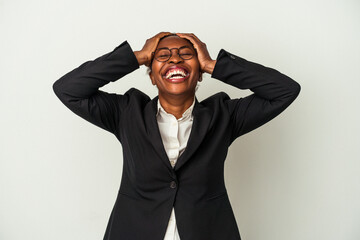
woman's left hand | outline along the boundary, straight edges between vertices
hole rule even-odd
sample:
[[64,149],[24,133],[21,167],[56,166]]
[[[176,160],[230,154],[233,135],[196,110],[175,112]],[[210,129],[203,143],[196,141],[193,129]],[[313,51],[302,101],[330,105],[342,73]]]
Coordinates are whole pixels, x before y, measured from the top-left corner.
[[176,33],[179,37],[187,39],[192,43],[197,52],[198,58],[200,65],[202,71],[207,73],[212,74],[214,68],[216,63],[216,61],[211,58],[206,46],[206,44],[199,40],[200,39],[193,34],[191,33]]

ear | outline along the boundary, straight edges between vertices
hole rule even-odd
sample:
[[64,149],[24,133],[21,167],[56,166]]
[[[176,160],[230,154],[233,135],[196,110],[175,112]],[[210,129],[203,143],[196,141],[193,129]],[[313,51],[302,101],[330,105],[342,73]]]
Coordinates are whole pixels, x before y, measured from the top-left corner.
[[149,76],[153,85],[156,85],[155,77],[153,75],[151,70],[149,73]]
[[203,79],[203,72],[200,72],[199,80],[197,81],[201,82]]

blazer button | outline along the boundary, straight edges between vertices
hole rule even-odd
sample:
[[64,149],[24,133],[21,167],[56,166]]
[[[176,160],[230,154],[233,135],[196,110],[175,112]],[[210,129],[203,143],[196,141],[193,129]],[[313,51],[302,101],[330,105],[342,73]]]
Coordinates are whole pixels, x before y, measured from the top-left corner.
[[234,59],[235,59],[235,56],[234,55],[230,55],[231,58]]
[[176,182],[175,181],[171,181],[170,186],[172,188],[176,188]]

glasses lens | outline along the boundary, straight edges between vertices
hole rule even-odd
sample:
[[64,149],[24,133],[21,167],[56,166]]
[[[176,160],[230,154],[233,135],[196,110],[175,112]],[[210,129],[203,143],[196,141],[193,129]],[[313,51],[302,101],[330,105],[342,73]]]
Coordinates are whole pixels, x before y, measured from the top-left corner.
[[167,61],[170,57],[171,53],[169,49],[159,49],[156,53],[155,51],[155,56],[154,56],[156,60],[161,61]]
[[181,48],[179,49],[179,53],[180,57],[184,59],[185,60],[191,59],[193,57],[194,53],[190,48],[186,47],[185,48]]
[[[166,48],[162,49],[159,49],[155,52],[154,57],[156,60],[162,62],[167,61],[170,59],[171,55],[171,50]],[[178,48],[178,53],[181,58],[185,60],[191,59],[194,55],[195,54],[193,50],[188,47],[183,47],[179,49]]]

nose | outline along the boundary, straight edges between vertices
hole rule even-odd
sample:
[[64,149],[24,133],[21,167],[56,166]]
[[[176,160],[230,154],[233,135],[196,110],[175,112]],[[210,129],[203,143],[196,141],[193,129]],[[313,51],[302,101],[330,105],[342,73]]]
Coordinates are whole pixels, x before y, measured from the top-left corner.
[[170,57],[168,61],[171,63],[175,63],[182,62],[183,60],[179,55],[178,49],[172,49],[176,51],[172,51],[171,57]]

